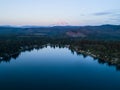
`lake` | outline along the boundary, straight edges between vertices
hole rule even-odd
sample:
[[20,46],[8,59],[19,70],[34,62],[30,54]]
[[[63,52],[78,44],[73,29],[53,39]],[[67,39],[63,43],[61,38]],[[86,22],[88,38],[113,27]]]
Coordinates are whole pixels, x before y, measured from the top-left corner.
[[10,62],[1,62],[0,65],[0,90],[24,90],[22,89],[29,90],[81,90],[108,90],[120,90],[120,71],[116,70],[115,66],[110,66],[106,63],[103,64],[98,62],[98,60],[93,58],[90,56],[85,57],[81,54],[79,55],[75,53],[73,53],[67,48],[58,48],[60,47],[53,48],[49,46],[43,48],[38,50],[34,49],[31,51],[26,51],[21,53],[18,58],[14,59],[11,59]]

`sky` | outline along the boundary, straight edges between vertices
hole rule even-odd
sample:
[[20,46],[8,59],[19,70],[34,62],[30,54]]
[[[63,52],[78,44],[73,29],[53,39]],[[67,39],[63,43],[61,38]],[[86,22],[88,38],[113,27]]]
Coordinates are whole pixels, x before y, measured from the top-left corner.
[[120,0],[0,0],[0,25],[34,25],[45,26],[64,25],[69,25],[78,26],[91,25],[95,25],[110,24],[119,25],[120,23]]

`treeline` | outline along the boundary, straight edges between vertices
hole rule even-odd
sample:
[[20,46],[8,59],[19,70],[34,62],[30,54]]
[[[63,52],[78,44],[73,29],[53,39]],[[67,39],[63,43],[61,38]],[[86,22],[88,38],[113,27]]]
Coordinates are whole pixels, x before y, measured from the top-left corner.
[[39,49],[45,47],[49,45],[49,46],[54,47],[65,47],[69,48],[72,52],[76,52],[78,54],[90,55],[91,56],[98,59],[104,63],[106,62],[110,65],[117,65],[118,68],[120,65],[120,42],[118,41],[108,41],[92,40],[87,40],[76,38],[60,38],[44,37],[18,37],[16,38],[8,38],[0,39],[0,60],[3,61],[10,61],[11,58],[17,58],[21,52],[23,52],[27,50]]

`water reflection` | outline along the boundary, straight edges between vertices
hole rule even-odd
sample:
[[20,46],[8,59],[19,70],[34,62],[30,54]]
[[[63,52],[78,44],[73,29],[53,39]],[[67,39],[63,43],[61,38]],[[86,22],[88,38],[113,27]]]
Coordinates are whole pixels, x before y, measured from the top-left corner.
[[[26,52],[26,51],[30,52],[34,50],[38,50],[49,47],[54,48],[54,49],[57,48],[61,49],[62,48],[68,48],[74,56],[74,54],[77,54],[78,56],[82,56],[81,55],[85,58],[84,59],[88,57],[88,56],[92,56],[90,55],[86,54],[88,53],[83,53],[78,50],[78,52],[74,47],[75,47],[77,46],[72,47],[74,46],[71,47],[70,45],[53,44],[47,44],[45,45],[39,45],[25,46],[21,46],[10,53],[7,53],[3,52],[5,53],[4,56],[1,56],[0,59],[0,64],[2,62],[6,62],[6,63],[11,61],[12,59],[16,60],[19,56],[20,54]],[[120,66],[118,65],[114,65],[109,62],[106,62],[106,61],[96,57],[91,57],[94,59],[92,60],[97,60],[99,64],[107,64],[107,66],[115,66],[116,68],[116,70],[120,70]],[[1,51],[1,55],[3,55],[2,53]],[[0,48],[2,48],[1,46]],[[6,51],[8,51],[7,49]]]
[[69,38],[51,38],[43,37],[39,38],[35,37],[36,38],[31,37],[29,38],[12,38],[0,39],[0,62],[10,62],[11,59],[17,59],[22,52],[31,51],[35,49],[38,50],[40,50],[48,46],[52,47],[53,48],[57,48],[55,47],[62,48],[68,48],[71,52],[72,54],[77,53],[77,55],[83,55],[84,58],[88,57],[86,56],[91,56],[101,64],[107,63],[109,67],[110,66],[116,66],[116,67],[119,71],[120,63],[120,42],[118,41],[113,42],[107,41],[100,41],[94,40],[96,41],[88,40],[73,39]]
[[[77,52],[66,45],[61,47],[50,45],[43,45],[45,46],[41,46],[41,48],[32,48],[27,50],[23,50],[20,54],[19,52],[19,57],[14,62],[12,57],[10,62],[9,64],[3,63],[0,64],[0,90],[10,90],[8,89],[17,90],[21,90],[25,89],[34,90],[82,90],[80,89],[87,90],[113,90],[120,89],[119,82],[120,84],[120,72],[116,72],[115,68],[113,67],[108,67],[106,63],[101,62],[97,59],[92,57],[91,56],[80,53],[78,54]],[[100,62],[99,64],[97,63]]]

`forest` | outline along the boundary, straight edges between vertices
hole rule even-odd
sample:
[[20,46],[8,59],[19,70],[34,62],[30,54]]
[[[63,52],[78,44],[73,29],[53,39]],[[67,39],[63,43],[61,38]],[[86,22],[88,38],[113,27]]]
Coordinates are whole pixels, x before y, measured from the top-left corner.
[[40,49],[44,47],[50,46],[54,48],[56,47],[63,48],[69,48],[69,51],[70,49],[72,53],[77,53],[78,55],[83,54],[86,58],[86,56],[90,56],[94,57],[95,61],[97,59],[99,63],[107,63],[109,65],[115,65],[118,70],[120,67],[120,42],[118,41],[114,41],[92,40],[87,39],[73,38],[62,38],[44,37],[18,37],[16,38],[12,37],[10,38],[1,38],[0,41],[0,62],[10,62],[11,58],[12,58],[16,59],[20,54],[21,52],[30,51],[34,49]]

